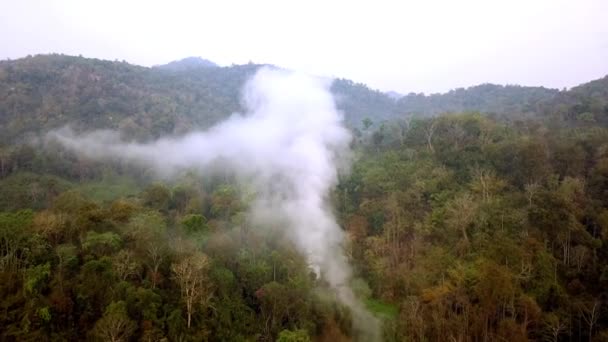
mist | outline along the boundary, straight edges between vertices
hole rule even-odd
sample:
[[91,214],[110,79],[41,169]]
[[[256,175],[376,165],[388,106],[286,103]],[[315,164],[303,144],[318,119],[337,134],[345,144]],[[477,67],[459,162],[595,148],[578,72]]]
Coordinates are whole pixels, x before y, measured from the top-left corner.
[[344,235],[333,214],[329,201],[329,193],[338,181],[338,173],[348,170],[351,136],[344,126],[342,114],[337,110],[329,89],[330,83],[326,80],[277,69],[261,68],[244,86],[242,94],[244,113],[236,113],[223,122],[205,131],[196,131],[180,137],[163,138],[149,143],[125,142],[118,132],[106,130],[77,134],[67,128],[48,133],[48,138],[55,139],[68,149],[93,159],[122,159],[152,167],[160,176],[171,178],[186,169],[194,169],[205,175],[217,168],[210,166],[220,163],[226,172],[233,173],[254,187],[256,196],[250,208],[250,215],[253,221],[261,225],[269,223],[284,226],[286,234],[308,260],[311,268],[335,290],[338,300],[351,308],[356,335],[363,340],[379,340],[379,323],[356,298],[350,286],[352,270],[343,251]]

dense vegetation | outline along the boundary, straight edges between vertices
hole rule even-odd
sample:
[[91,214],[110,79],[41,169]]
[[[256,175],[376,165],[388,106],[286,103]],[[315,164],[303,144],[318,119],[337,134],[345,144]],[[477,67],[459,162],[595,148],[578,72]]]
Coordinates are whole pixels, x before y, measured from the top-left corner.
[[[341,341],[354,337],[348,310],[338,305],[324,283],[311,275],[305,261],[275,227],[253,227],[247,220],[248,194],[232,176],[202,177],[187,173],[172,181],[158,182],[149,170],[122,163],[99,163],[77,156],[51,144],[39,144],[30,137],[70,122],[78,128],[119,128],[140,140],[210,125],[238,109],[238,87],[257,66],[205,67],[178,71],[55,55],[0,62],[0,339],[9,341],[52,340],[152,341],[183,340]],[[567,91],[483,85],[442,95],[422,96],[417,108],[411,107],[411,95],[396,101],[346,80],[335,81],[333,88],[356,135],[354,164],[350,175],[343,176],[332,197],[340,222],[348,234],[347,252],[355,268],[354,288],[372,312],[382,319],[385,341],[605,341],[608,336],[608,77]],[[430,113],[461,112],[434,116]]]
[[[260,65],[253,64],[218,67],[206,60],[188,59],[152,68],[139,67],[122,62],[114,62],[61,55],[40,55],[12,61],[0,61],[0,143],[6,144],[36,136],[41,132],[68,124],[77,129],[114,128],[122,130],[127,136],[143,140],[166,134],[179,134],[196,127],[208,127],[240,109],[239,94],[242,84]],[[606,78],[568,91],[562,91],[533,87],[482,85],[465,89],[457,89],[445,94],[410,94],[396,100],[391,96],[348,80],[338,79],[333,82],[331,88],[340,109],[344,111],[347,123],[354,128],[361,128],[361,122],[368,117],[376,122],[399,119],[406,115],[426,117],[443,113],[479,112],[510,116],[540,113],[545,111],[566,110],[578,114],[586,112],[602,113],[606,97]]]

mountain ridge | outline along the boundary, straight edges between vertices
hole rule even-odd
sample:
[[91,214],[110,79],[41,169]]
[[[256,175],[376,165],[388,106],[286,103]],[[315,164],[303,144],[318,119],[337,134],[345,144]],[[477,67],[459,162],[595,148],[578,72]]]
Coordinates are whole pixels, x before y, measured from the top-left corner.
[[166,64],[158,65],[153,66],[153,68],[176,71],[186,71],[198,68],[211,68],[220,67],[215,63],[205,58],[192,56],[193,57],[188,57],[178,60],[172,61]]
[[[167,134],[178,134],[197,128],[208,127],[241,110],[240,93],[243,83],[262,65],[250,64],[227,66],[179,68],[147,67],[134,65],[124,62],[52,54],[0,61],[0,143],[8,143],[71,123],[77,129],[119,129],[135,139],[143,140]],[[550,88],[487,84],[455,89],[446,93],[429,95],[410,93],[396,100],[385,93],[372,89],[364,84],[345,79],[334,79],[331,86],[338,108],[344,113],[347,126],[358,128],[367,117],[377,124],[414,115],[421,117],[457,112],[476,112],[514,117],[520,115],[552,115],[556,113],[569,120],[575,120],[581,114],[589,112],[595,121],[603,121],[608,107],[608,76],[564,91]],[[205,64],[204,59],[196,58],[167,63],[200,64]]]

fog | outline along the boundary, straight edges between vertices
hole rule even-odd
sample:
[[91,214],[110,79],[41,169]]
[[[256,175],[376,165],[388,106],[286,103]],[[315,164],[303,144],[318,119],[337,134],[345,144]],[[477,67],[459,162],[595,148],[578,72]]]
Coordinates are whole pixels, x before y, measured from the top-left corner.
[[329,81],[277,69],[261,68],[244,86],[242,100],[247,112],[233,114],[229,119],[205,131],[196,131],[181,137],[164,138],[145,144],[122,141],[118,132],[108,130],[77,134],[67,128],[49,133],[48,138],[57,140],[68,149],[94,159],[123,159],[152,167],[163,177],[171,177],[186,169],[195,169],[205,174],[216,168],[211,166],[220,162],[227,172],[233,173],[254,187],[256,195],[250,209],[251,220],[259,224],[283,225],[287,235],[309,261],[310,267],[322,277],[336,292],[338,299],[352,309],[354,325],[363,340],[379,340],[378,323],[355,297],[349,285],[351,278],[351,268],[343,251],[344,234],[336,222],[328,198],[331,189],[337,184],[338,173],[348,170],[350,134],[343,124],[342,114],[337,111],[329,87]]
[[444,92],[457,87],[465,87],[487,82],[503,84],[540,85],[555,88],[570,87],[608,74],[608,19],[608,0],[521,0],[501,1],[467,0],[396,1],[388,0],[287,2],[275,0],[248,1],[236,0],[214,1],[129,1],[21,0],[0,2],[0,58],[19,58],[31,54],[56,52],[110,60],[123,60],[135,64],[148,66],[162,64],[189,56],[200,56],[222,65],[249,63],[266,63],[323,76],[344,77],[385,91],[393,90],[406,94],[410,92]]

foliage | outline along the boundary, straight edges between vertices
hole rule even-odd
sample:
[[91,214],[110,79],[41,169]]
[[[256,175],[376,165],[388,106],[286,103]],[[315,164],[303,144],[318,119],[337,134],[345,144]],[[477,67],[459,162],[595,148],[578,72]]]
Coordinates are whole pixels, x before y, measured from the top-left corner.
[[[238,110],[238,88],[257,65],[227,67],[174,65],[170,68],[141,68],[122,63],[54,55],[0,62],[0,327],[0,340],[227,341],[336,341],[357,339],[351,313],[336,302],[325,281],[312,276],[305,257],[276,228],[249,223],[247,189],[228,175],[202,177],[186,171],[171,183],[158,181],[150,170],[118,161],[98,162],[84,159],[51,144],[38,148],[29,143],[28,133],[43,132],[72,121],[77,129],[117,128],[135,141],[205,127]],[[383,324],[383,336],[387,341],[602,340],[608,335],[606,303],[608,279],[608,77],[566,91],[510,86],[485,85],[429,96],[411,94],[397,101],[346,80],[337,80],[331,87],[353,130],[354,163],[349,174],[342,176],[330,198],[346,237],[344,248],[354,268],[352,286],[355,294]]]

